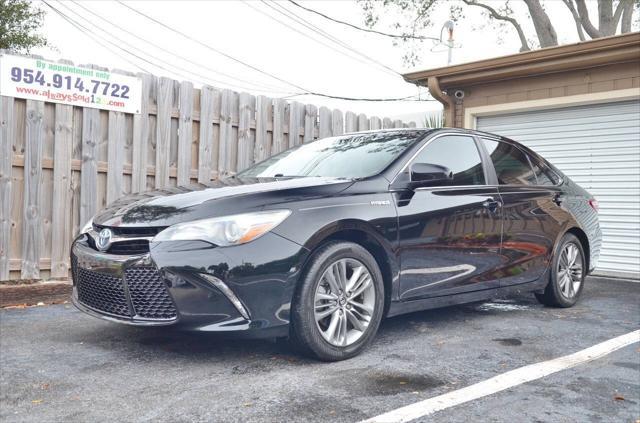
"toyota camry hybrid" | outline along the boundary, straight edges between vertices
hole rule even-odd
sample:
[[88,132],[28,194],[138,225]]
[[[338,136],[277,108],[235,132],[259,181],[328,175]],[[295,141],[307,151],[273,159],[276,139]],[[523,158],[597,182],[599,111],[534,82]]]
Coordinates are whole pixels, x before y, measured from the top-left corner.
[[140,326],[170,325],[191,330],[227,332],[257,337],[288,338],[303,351],[322,360],[342,360],[358,354],[372,341],[383,317],[530,291],[546,306],[569,307],[576,303],[583,289],[586,275],[596,267],[601,243],[597,200],[533,151],[511,140],[486,133],[454,129],[396,129],[348,134],[300,145],[260,162],[230,178],[208,184],[174,188],[126,197],[109,206],[84,227],[72,246],[73,301],[80,310],[106,320]]

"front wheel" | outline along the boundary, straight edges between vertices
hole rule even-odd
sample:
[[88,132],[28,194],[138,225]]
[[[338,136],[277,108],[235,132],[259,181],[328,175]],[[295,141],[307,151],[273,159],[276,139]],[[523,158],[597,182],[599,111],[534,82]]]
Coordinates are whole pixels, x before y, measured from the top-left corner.
[[583,289],[586,272],[586,261],[582,245],[578,239],[572,234],[565,234],[558,246],[553,259],[551,270],[550,280],[543,294],[535,294],[538,301],[545,305],[564,308],[573,306],[577,301]]
[[292,340],[303,350],[321,360],[334,361],[346,359],[358,355],[373,339],[381,321],[384,305],[384,288],[382,275],[374,257],[360,245],[347,242],[332,242],[319,249],[312,258],[294,298],[291,323]]

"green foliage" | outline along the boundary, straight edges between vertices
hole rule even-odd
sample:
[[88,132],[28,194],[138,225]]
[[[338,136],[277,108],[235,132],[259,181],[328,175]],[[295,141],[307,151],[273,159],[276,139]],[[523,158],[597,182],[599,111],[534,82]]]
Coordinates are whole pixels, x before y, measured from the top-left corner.
[[45,12],[37,7],[32,7],[30,0],[0,0],[0,49],[6,49],[10,51],[28,53],[33,47],[47,46],[47,41],[45,37],[36,32],[41,28]]

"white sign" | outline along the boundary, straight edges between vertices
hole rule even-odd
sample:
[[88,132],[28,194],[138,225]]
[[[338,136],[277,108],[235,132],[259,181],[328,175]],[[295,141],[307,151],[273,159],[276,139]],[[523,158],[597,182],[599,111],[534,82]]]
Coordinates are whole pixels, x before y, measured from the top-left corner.
[[33,58],[1,54],[0,59],[0,95],[5,96],[66,104],[76,106],[87,107],[131,113],[140,113],[141,107],[141,79],[134,77],[110,72],[91,69]]

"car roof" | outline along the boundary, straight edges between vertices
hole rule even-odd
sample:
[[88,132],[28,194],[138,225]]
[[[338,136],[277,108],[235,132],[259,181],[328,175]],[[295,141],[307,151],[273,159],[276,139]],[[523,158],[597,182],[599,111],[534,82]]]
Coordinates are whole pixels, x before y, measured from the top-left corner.
[[346,133],[341,135],[355,135],[360,134],[383,133],[402,132],[425,133],[423,134],[431,133],[435,134],[441,132],[456,133],[480,136],[487,138],[499,139],[499,140],[518,143],[511,139],[496,134],[480,131],[470,129],[449,127],[443,127],[441,128],[390,128],[352,132]]

